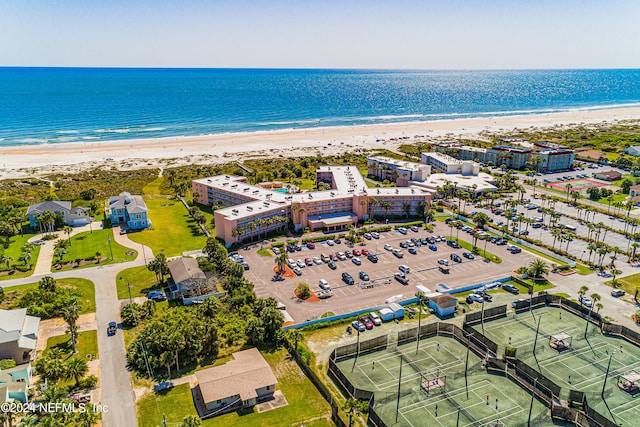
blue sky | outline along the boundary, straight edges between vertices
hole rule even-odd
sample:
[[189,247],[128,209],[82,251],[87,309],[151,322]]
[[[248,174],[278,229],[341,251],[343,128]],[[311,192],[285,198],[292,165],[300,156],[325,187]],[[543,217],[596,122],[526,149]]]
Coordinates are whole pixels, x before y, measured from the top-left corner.
[[238,0],[154,0],[1,0],[0,5],[0,66],[66,66],[344,68],[491,69],[536,68],[640,68],[640,33],[637,29],[640,7],[639,0],[388,0],[304,0],[256,1]]

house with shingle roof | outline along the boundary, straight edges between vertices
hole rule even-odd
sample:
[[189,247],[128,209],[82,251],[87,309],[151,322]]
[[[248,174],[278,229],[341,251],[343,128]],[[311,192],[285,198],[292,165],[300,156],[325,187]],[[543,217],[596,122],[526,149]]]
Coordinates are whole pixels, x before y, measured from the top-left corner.
[[233,353],[233,359],[225,364],[202,370],[195,373],[198,384],[196,391],[208,412],[213,411],[225,412],[253,406],[260,402],[273,398],[275,387],[278,382],[271,368],[256,347],[248,350]]
[[140,230],[145,229],[151,226],[151,221],[148,217],[148,209],[142,197],[138,195],[133,195],[123,191],[120,195],[109,198],[109,216],[112,224],[121,224],[125,225],[132,230]]
[[89,216],[87,208],[81,206],[73,207],[71,201],[46,201],[41,203],[30,205],[27,210],[27,216],[29,220],[31,229],[34,229],[38,227],[38,216],[47,211],[53,212],[57,215],[61,216],[65,224],[71,226],[80,226],[85,225],[92,221],[92,218]]
[[18,364],[30,361],[32,353],[36,348],[36,342],[40,320],[40,318],[27,315],[27,308],[21,308],[23,309],[7,310],[0,309],[0,359],[12,359]]

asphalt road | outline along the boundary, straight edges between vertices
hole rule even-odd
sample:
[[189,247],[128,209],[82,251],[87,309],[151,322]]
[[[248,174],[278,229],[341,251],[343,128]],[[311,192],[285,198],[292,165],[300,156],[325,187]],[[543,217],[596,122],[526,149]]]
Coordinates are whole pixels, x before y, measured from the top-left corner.
[[130,262],[47,274],[0,282],[0,285],[6,289],[12,286],[37,282],[45,275],[51,276],[57,279],[81,277],[92,281],[95,285],[96,313],[99,352],[101,392],[101,404],[106,406],[109,410],[102,414],[102,425],[107,427],[136,426],[137,422],[134,402],[135,400],[130,380],[130,373],[126,366],[126,361],[123,332],[119,330],[116,335],[111,337],[107,336],[106,328],[109,321],[120,321],[119,311],[120,307],[116,290],[116,275],[121,271],[128,268],[144,265],[144,259]]

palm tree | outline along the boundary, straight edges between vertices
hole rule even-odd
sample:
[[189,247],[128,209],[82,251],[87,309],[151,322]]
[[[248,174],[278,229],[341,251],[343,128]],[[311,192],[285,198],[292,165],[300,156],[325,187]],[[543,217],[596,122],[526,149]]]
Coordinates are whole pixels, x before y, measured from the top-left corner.
[[70,235],[73,230],[73,228],[67,225],[68,226],[64,226],[63,230],[66,235],[67,233],[68,238],[67,240],[69,245],[71,245],[70,236]]
[[75,299],[61,309],[61,315],[64,320],[68,325],[68,330],[71,336],[72,348],[73,355],[76,353],[76,340],[78,328],[76,323],[80,313],[81,307]]
[[282,252],[276,257],[275,262],[278,268],[278,274],[282,274],[289,258],[288,254],[284,248],[283,248]]
[[360,401],[356,399],[350,398],[346,400],[346,401],[342,408],[349,416],[349,427],[353,426],[353,415],[357,413],[365,410],[367,403],[366,401]]
[[76,387],[79,387],[80,383],[80,379],[86,374],[88,370],[88,366],[87,362],[85,358],[76,357],[72,357],[66,364],[67,370],[66,377],[75,379]]
[[555,249],[555,245],[556,241],[562,234],[562,233],[561,229],[555,228],[554,228],[551,233],[553,237],[553,239],[552,248]]
[[599,314],[600,309],[604,308],[604,305],[601,303],[599,302],[595,304],[595,306],[597,309],[597,313]]
[[43,291],[52,293],[55,292],[56,288],[56,284],[55,279],[51,276],[45,276],[40,279],[38,288]]
[[568,252],[569,243],[574,240],[575,235],[576,237],[575,233],[569,232],[564,234],[564,239],[567,243],[567,245],[565,251],[566,252]]
[[6,269],[9,270],[10,266],[10,263],[14,260],[12,259],[14,258],[9,255],[2,254],[1,256],[0,254],[0,265],[4,264],[6,265]]
[[180,427],[197,427],[201,425],[201,421],[199,417],[195,415],[190,415],[186,417],[184,417]]
[[540,259],[536,259],[530,263],[528,267],[528,274],[534,278],[541,278],[549,273],[549,268],[548,264]]
[[287,333],[289,340],[293,340],[294,344],[294,348],[297,352],[299,342],[304,339],[304,335],[300,330],[296,329],[290,329]]
[[[584,296],[587,292],[590,289],[586,286],[584,285],[579,289],[578,293],[580,296]],[[581,298],[580,300],[580,304],[582,308],[583,303]]]

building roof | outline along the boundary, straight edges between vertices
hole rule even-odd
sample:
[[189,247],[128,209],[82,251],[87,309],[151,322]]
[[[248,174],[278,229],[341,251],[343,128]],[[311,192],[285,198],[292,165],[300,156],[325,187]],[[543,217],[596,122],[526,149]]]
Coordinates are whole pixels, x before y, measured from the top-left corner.
[[20,348],[35,349],[35,341],[39,326],[40,318],[32,316],[28,316],[26,308],[11,310],[4,310],[0,309],[0,343],[17,342]]
[[[487,191],[494,191],[498,188],[491,184],[495,178],[492,176],[481,171],[477,176],[465,176],[457,174],[446,174],[440,173],[431,175],[423,182],[411,182],[412,185],[418,185],[423,186],[430,190],[434,191],[439,187],[441,187],[448,183],[455,184],[456,188],[466,191],[474,191],[478,192]],[[474,185],[476,186],[474,190]]]
[[277,384],[277,380],[270,367],[256,347],[248,350],[233,353],[233,360],[221,365],[195,372],[195,375],[205,404],[233,396],[240,396],[241,400],[246,400],[257,397],[256,389]]
[[0,383],[5,383],[14,382],[13,378],[12,373],[18,373],[24,370],[30,370],[30,363],[26,363],[24,364],[19,364],[12,368],[0,369]]
[[71,201],[46,201],[41,203],[40,203],[29,206],[27,210],[27,215],[39,215],[46,211],[59,212],[69,212],[71,209]]
[[607,171],[597,172],[596,175],[603,175],[609,177],[621,177],[622,175],[621,173],[616,171],[610,170],[611,171]]
[[137,195],[132,195],[126,192],[122,192],[119,196],[109,198],[109,204],[111,209],[119,209],[126,208],[127,212],[131,214],[138,213],[147,212],[148,210],[146,204],[141,196]]
[[631,191],[634,191],[638,193],[640,192],[640,185],[633,185],[629,187],[630,192]]
[[168,266],[170,271],[171,276],[176,283],[180,283],[192,279],[206,279],[206,276],[200,268],[196,259],[181,257],[168,262]]
[[429,296],[429,300],[433,302],[441,308],[449,308],[455,306],[455,303],[456,299],[452,296],[449,294],[438,294],[440,295]]

